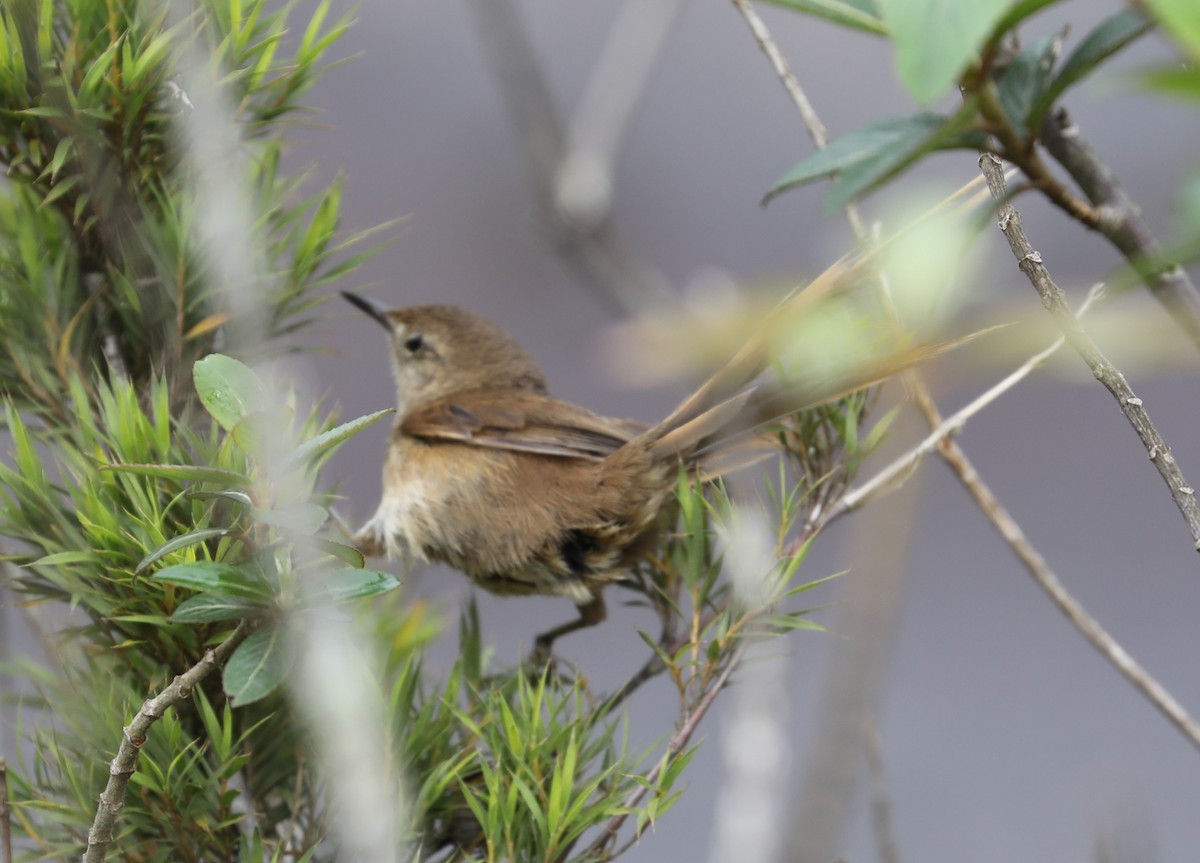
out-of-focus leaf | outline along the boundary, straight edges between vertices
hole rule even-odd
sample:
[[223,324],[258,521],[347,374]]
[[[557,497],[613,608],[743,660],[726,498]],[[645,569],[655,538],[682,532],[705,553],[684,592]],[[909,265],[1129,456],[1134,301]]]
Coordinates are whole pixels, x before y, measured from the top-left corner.
[[187,599],[176,608],[170,619],[178,623],[205,623],[246,618],[265,611],[264,605],[214,594],[199,594]]
[[1133,42],[1152,28],[1153,22],[1139,9],[1127,9],[1108,18],[1089,33],[1064,61],[1053,81],[1032,107],[1029,119],[1030,127],[1037,129],[1060,96],[1070,87],[1088,75],[1105,60]]
[[299,502],[271,510],[263,510],[255,512],[255,518],[265,524],[307,535],[314,535],[328,518],[328,511],[318,504],[307,502]]
[[271,447],[283,437],[285,441],[292,427],[294,412],[292,408],[285,404],[269,404],[246,415],[230,430],[230,434],[241,448],[247,452],[268,454],[273,451]]
[[1200,61],[1200,5],[1194,0],[1146,0],[1145,4],[1166,30],[1183,48],[1189,52],[1194,60]]
[[209,528],[177,536],[165,543],[143,558],[134,571],[136,575],[143,571],[153,563],[173,552],[208,540],[225,536],[231,532],[227,529],[221,528]]
[[225,691],[231,698],[231,704],[236,707],[258,701],[273,692],[282,681],[290,665],[283,649],[283,634],[279,626],[267,625],[251,634],[232,654],[226,664],[223,674],[223,684]]
[[889,31],[880,16],[875,0],[765,0],[767,3],[828,20],[836,24],[876,35],[887,36]]
[[995,40],[1029,17],[1046,7],[1064,0],[1021,0],[1012,5],[996,24],[988,41]]
[[1151,69],[1141,74],[1141,79],[1144,84],[1160,93],[1171,97],[1189,100],[1200,99],[1200,67],[1190,66],[1172,66]]
[[212,416],[226,431],[230,431],[249,414],[262,410],[269,401],[265,386],[257,374],[246,365],[235,359],[219,354],[212,354],[196,362],[193,368],[194,382],[201,401]]
[[320,588],[306,595],[305,600],[309,602],[341,602],[383,594],[400,586],[399,580],[391,574],[374,570],[357,568],[347,568],[334,571],[324,575]]
[[280,470],[285,470],[304,463],[324,453],[390,413],[394,413],[394,409],[386,409],[366,415],[340,425],[302,443],[286,457],[280,466]]
[[271,588],[259,574],[247,569],[217,562],[199,561],[169,566],[153,574],[151,579],[194,589],[202,592],[220,594],[225,596],[263,602],[272,601],[273,595]]
[[363,568],[365,564],[365,557],[355,548],[345,544],[328,540],[319,539],[315,541],[318,548],[333,557],[357,569]]
[[896,60],[901,81],[915,100],[922,105],[929,105],[944,95],[959,77],[1008,9],[1011,0],[878,0],[879,11],[896,45]]

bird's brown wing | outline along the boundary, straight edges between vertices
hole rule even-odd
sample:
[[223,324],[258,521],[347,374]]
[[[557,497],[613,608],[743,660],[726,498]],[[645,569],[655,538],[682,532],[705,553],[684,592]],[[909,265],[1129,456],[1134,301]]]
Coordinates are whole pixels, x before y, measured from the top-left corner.
[[539,393],[474,391],[439,400],[414,411],[403,420],[399,428],[400,433],[419,439],[461,442],[483,447],[599,461],[621,447],[645,427],[632,421],[603,418],[579,407]]

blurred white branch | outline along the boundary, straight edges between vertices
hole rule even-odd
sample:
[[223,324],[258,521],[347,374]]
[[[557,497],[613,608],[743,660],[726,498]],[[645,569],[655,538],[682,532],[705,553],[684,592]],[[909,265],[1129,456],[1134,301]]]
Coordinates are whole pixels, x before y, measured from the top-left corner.
[[[570,129],[561,121],[548,83],[514,0],[470,0],[469,5],[476,15],[479,36],[520,139],[532,181],[540,203],[544,229],[560,251],[593,289],[625,314],[665,304],[674,294],[665,277],[627,247],[617,234],[611,222],[612,178],[619,147],[682,0],[631,0],[623,11],[590,83],[579,114]],[[623,51],[633,51],[633,62],[628,63]]]

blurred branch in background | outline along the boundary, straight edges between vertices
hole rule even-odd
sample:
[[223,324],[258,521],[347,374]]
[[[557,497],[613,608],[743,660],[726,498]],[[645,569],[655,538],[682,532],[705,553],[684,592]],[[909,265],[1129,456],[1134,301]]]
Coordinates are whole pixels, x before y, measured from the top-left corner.
[[563,123],[517,4],[511,0],[468,0],[477,20],[477,31],[520,140],[530,178],[538,200],[545,234],[597,295],[624,314],[668,305],[673,292],[664,275],[633,251],[617,233],[611,213],[615,164],[627,129],[673,23],[688,0],[627,0],[570,125]]

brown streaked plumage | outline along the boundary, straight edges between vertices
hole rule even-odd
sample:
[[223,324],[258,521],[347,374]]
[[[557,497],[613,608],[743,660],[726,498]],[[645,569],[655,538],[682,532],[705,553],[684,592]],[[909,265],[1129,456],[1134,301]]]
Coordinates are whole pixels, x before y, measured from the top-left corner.
[[[387,310],[347,292],[344,297],[386,327],[392,338],[399,407],[383,470],[383,496],[377,512],[355,536],[364,554],[443,562],[463,572],[484,589],[500,594],[544,594],[568,597],[580,607],[579,619],[538,635],[538,650],[547,651],[556,637],[604,619],[602,587],[620,578],[652,549],[660,533],[681,460],[688,461],[746,427],[863,388],[934,352],[924,348],[857,376],[850,384],[821,390],[796,385],[755,388],[751,383],[767,365],[764,331],[665,419],[653,428],[600,416],[550,396],[543,373],[525,351],[496,325],[465,309],[436,305]],[[840,280],[835,275],[788,300],[790,310],[829,291]]]

